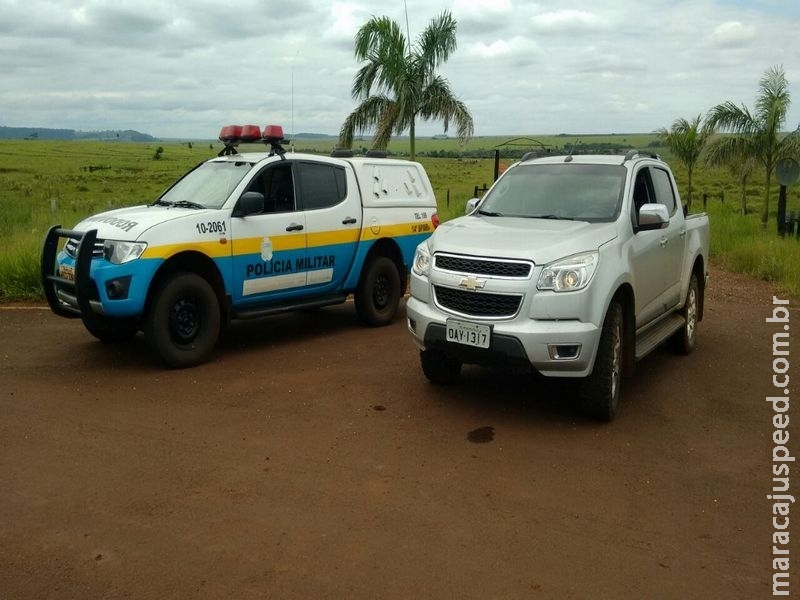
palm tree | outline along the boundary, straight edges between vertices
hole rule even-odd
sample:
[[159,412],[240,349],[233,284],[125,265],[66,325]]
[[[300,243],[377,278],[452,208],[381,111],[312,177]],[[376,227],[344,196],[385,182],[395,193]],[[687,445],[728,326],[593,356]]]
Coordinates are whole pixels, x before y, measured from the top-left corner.
[[694,167],[698,162],[705,146],[713,130],[706,126],[702,125],[702,115],[698,115],[691,121],[681,118],[675,120],[669,130],[662,128],[657,132],[660,138],[676,158],[680,162],[686,167],[688,174],[688,188],[687,207],[691,210],[693,189],[692,184]]
[[436,70],[456,48],[456,21],[447,10],[432,20],[417,40],[413,48],[396,23],[386,17],[373,17],[357,31],[355,42],[355,55],[358,60],[366,62],[355,75],[352,87],[352,97],[362,101],[346,119],[340,131],[339,145],[351,148],[354,133],[374,128],[373,147],[385,150],[392,135],[409,130],[411,159],[415,160],[415,125],[417,118],[424,120],[442,119],[445,133],[451,121],[456,125],[458,137],[463,142],[472,136],[474,129],[471,114],[464,104],[454,96],[446,79],[437,74]]
[[709,111],[706,121],[707,126],[731,133],[712,142],[709,148],[709,159],[712,164],[727,164],[751,157],[765,168],[765,187],[761,218],[761,228],[766,228],[769,217],[769,200],[772,175],[778,161],[787,157],[796,157],[800,155],[800,134],[797,130],[783,137],[781,133],[790,104],[788,85],[782,66],[775,66],[768,69],[761,78],[754,113],[744,105],[739,106],[730,101],[717,105]]
[[730,166],[731,172],[738,177],[740,188],[740,205],[742,217],[747,215],[747,196],[746,192],[747,182],[750,176],[755,170],[757,165],[755,161],[752,157],[745,157]]

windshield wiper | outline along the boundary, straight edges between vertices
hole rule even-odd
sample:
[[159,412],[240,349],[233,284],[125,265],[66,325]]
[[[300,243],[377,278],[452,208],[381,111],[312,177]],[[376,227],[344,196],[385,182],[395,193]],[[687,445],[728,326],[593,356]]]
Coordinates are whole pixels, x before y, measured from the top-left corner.
[[493,212],[489,211],[479,210],[478,213],[479,214],[486,216],[502,216],[504,215],[498,212]]
[[180,200],[172,203],[171,205],[176,207],[189,208],[202,209],[206,209],[207,207],[201,204],[192,201],[186,200]]
[[152,205],[150,206],[171,206],[172,204],[171,202],[159,199],[150,204]]

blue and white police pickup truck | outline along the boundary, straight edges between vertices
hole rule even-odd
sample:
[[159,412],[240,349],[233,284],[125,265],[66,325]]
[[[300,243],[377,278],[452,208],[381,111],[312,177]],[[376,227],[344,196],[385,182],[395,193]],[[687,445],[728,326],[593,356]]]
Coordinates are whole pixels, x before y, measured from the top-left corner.
[[705,213],[686,217],[670,167],[657,156],[633,151],[624,157],[606,155],[526,158],[511,166],[481,198],[468,201],[467,215],[445,223],[418,248],[412,269],[409,300],[406,305],[408,327],[421,351],[421,369],[434,383],[451,383],[458,377],[463,363],[525,366],[549,377],[573,377],[580,381],[579,395],[587,411],[596,418],[609,421],[617,411],[623,374],[630,373],[636,361],[670,339],[679,352],[688,353],[695,347],[698,323],[702,318],[709,253],[709,222]]
[[[186,173],[151,204],[113,210],[88,217],[69,230],[55,225],[46,234],[41,259],[41,275],[45,295],[54,314],[81,319],[88,332],[103,341],[125,340],[143,331],[150,346],[167,366],[190,367],[208,360],[224,326],[232,319],[246,319],[339,303],[353,293],[356,315],[368,326],[388,325],[396,316],[416,246],[430,235],[438,224],[436,201],[426,171],[416,162],[335,152],[330,156],[285,152],[282,127],[225,126],[219,135],[225,150]],[[255,152],[238,151],[259,142],[267,146]]]

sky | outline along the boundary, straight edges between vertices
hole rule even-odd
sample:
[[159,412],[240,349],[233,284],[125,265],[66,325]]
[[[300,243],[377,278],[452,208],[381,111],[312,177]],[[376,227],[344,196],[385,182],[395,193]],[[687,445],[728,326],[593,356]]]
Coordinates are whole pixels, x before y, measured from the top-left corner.
[[[352,78],[360,66],[354,58],[354,33],[374,15],[394,19],[414,42],[432,18],[448,10],[457,21],[458,48],[438,70],[473,116],[476,136],[641,133],[668,127],[678,118],[690,119],[727,100],[753,109],[761,77],[769,67],[783,66],[793,100],[784,129],[793,130],[800,124],[800,2],[793,0],[611,0],[540,2],[517,0],[234,0],[0,0],[0,126],[76,129],[82,131],[132,129],[161,138],[215,139],[224,124],[281,124],[287,137],[302,131],[335,135],[357,103],[351,96]],[[442,121],[419,122],[416,135],[425,136],[444,133]]]

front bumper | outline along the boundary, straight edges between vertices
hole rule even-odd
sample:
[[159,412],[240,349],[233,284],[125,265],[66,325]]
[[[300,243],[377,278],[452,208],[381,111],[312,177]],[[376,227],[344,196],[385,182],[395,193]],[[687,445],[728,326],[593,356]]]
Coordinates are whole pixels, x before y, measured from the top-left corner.
[[[513,319],[492,321],[482,319],[473,321],[491,326],[491,338],[488,350],[448,341],[446,337],[446,320],[451,317],[465,322],[471,320],[460,315],[451,315],[443,311],[432,302],[425,302],[414,295],[414,287],[427,285],[427,281],[412,273],[412,277],[418,280],[412,283],[412,295],[406,304],[408,328],[420,349],[440,349],[466,363],[488,366],[495,365],[529,365],[543,375],[553,377],[584,377],[589,375],[592,369],[602,329],[593,323],[574,319],[540,319],[529,318],[525,309]],[[531,305],[528,299],[524,305],[526,309]]]
[[[113,317],[126,317],[142,315],[148,284],[156,267],[153,261],[139,259],[122,265],[113,264],[97,256],[97,230],[82,232],[64,229],[54,225],[47,233],[41,256],[41,280],[45,296],[52,312],[63,317],[76,318],[93,313]],[[60,248],[62,238],[71,238],[78,241],[74,259]]]

